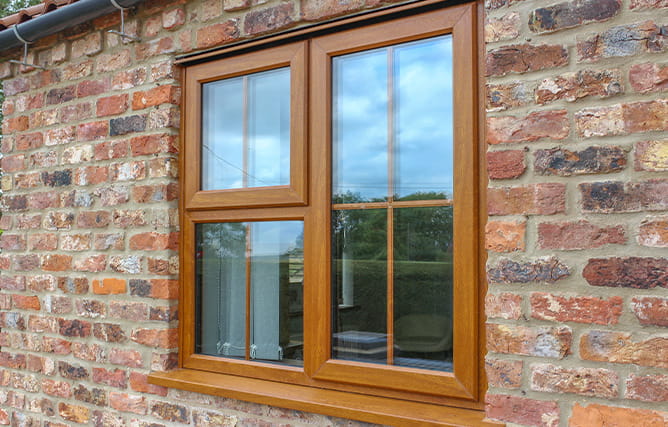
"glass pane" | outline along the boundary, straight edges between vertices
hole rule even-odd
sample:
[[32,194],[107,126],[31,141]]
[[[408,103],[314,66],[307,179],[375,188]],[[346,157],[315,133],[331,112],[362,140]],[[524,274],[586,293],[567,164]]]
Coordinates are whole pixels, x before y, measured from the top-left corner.
[[428,369],[452,371],[452,302],[453,274],[452,267],[453,215],[452,206],[437,207],[402,208],[394,210],[394,339],[395,356],[393,364]]
[[289,69],[285,68],[256,74],[249,76],[249,110],[248,138],[249,154],[248,177],[248,187],[263,186],[289,185],[290,171],[290,80]]
[[[196,353],[228,357],[250,358],[294,365],[302,365],[303,354],[303,223],[299,221],[273,221],[265,222],[197,224],[197,257],[196,271],[197,283],[197,322]],[[246,316],[247,290],[250,291],[250,313]],[[250,344],[246,343],[246,334],[250,337]]]
[[289,67],[203,84],[202,125],[202,190],[228,189],[266,186],[289,185],[290,171],[290,78]]
[[333,125],[333,195],[335,203],[346,203],[366,201],[386,200],[388,192],[387,173],[388,96],[387,91],[387,49],[381,49],[333,58]]
[[202,126],[202,190],[208,190],[228,188],[238,188],[242,186],[244,165],[243,142],[243,79],[239,77],[205,84],[203,85]]
[[340,210],[332,212],[333,218],[333,258],[332,263],[334,316],[332,354],[334,358],[381,363],[385,363],[387,359],[387,230],[387,210],[381,209],[358,210]]
[[395,126],[395,159],[394,197],[399,200],[418,200],[444,198],[451,199],[453,194],[453,185],[452,52],[451,35],[432,39],[399,45],[394,48],[394,82],[395,100],[394,104]]

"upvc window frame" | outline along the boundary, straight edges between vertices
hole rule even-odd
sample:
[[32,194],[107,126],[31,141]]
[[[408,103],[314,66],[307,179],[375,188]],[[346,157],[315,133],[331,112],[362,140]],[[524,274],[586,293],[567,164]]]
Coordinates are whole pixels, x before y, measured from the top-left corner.
[[[471,425],[482,423],[481,409],[483,396],[481,339],[482,312],[481,308],[483,252],[479,231],[481,220],[481,194],[478,90],[478,16],[475,2],[447,7],[435,1],[428,1],[424,11],[413,5],[398,7],[394,12],[380,11],[371,23],[357,16],[336,24],[337,32],[327,26],[296,35],[296,41],[284,38],[269,41],[270,47],[254,44],[250,52],[238,53],[238,46],[223,53],[223,58],[184,68],[181,167],[181,264],[179,369],[171,372],[150,374],[150,381],[155,384],[304,410],[385,423],[426,420],[471,419]],[[331,354],[331,156],[331,60],[333,56],[437,36],[453,34],[455,189],[455,216],[454,239],[455,252],[454,317],[454,369],[451,373],[332,359]],[[234,221],[298,220],[304,222],[304,368],[202,355],[194,353],[194,297],[195,224]],[[289,186],[248,188],[229,190],[201,191],[199,173],[200,159],[201,88],[203,83],[290,65],[291,75],[291,169]]]

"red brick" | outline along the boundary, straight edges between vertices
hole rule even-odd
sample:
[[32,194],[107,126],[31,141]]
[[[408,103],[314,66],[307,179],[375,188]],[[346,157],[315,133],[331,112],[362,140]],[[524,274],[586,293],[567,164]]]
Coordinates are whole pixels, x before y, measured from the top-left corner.
[[486,413],[488,418],[529,426],[550,427],[556,427],[559,425],[560,415],[559,404],[555,401],[545,401],[513,396],[487,394],[486,399]]
[[486,249],[495,252],[502,252],[525,251],[525,244],[526,222],[489,221],[486,226],[485,230],[486,236]]
[[154,39],[150,41],[136,45],[136,56],[137,60],[141,60],[163,54],[173,53],[177,50],[174,42],[174,38],[170,36],[171,37],[165,37],[158,39]]
[[233,41],[237,39],[239,35],[239,32],[237,20],[229,20],[225,22],[201,28],[197,31],[196,40],[196,45],[198,49],[211,47]]
[[128,70],[123,70],[118,72],[113,75],[111,86],[112,90],[124,90],[131,89],[138,86],[142,84],[146,81],[147,73],[144,67]]
[[42,269],[45,271],[65,271],[69,270],[72,266],[72,257],[68,255],[54,254],[49,254],[42,257]]
[[33,150],[39,148],[43,146],[44,142],[43,134],[40,132],[36,132],[28,134],[17,135],[15,145],[15,150]]
[[[117,365],[121,365],[133,368],[139,368],[143,367],[143,360],[142,356],[140,352],[135,350],[125,350],[116,348],[112,348],[109,352],[109,363]],[[132,384],[132,376],[131,378],[131,386]]]
[[0,250],[7,251],[25,251],[26,247],[26,239],[24,235],[20,234],[8,234],[4,233],[0,235]]
[[177,347],[178,337],[177,329],[137,329],[132,332],[132,340],[140,344],[151,347],[168,349]]
[[613,296],[606,300],[600,298],[583,296],[569,297],[536,292],[531,294],[531,313],[533,318],[559,322],[564,322],[591,323],[605,325],[617,324],[622,313],[623,309],[623,299],[617,296]]
[[144,203],[176,200],[178,197],[178,183],[172,183],[168,184],[149,185],[139,186],[132,186],[132,197],[136,203]]
[[128,94],[123,94],[117,95],[97,99],[96,107],[97,117],[102,117],[120,114],[124,112],[128,109]]
[[2,129],[3,127],[3,133],[8,133],[19,132],[23,131],[28,130],[29,126],[29,116],[17,116],[19,117],[5,118],[3,121]]
[[25,277],[21,276],[10,277],[5,274],[0,276],[0,289],[17,291],[21,291],[25,290]]
[[491,151],[487,153],[487,168],[489,179],[511,179],[516,178],[522,175],[526,169],[525,158],[525,152],[522,150],[506,150],[502,151]]
[[523,362],[518,360],[507,360],[488,358],[485,363],[488,384],[492,387],[499,387],[512,389],[516,389],[521,386]]
[[579,26],[588,23],[605,21],[617,15],[621,8],[621,0],[573,0],[533,10],[530,14],[529,19],[529,29],[535,33],[551,32]]
[[38,268],[40,264],[40,259],[38,255],[34,254],[30,254],[26,255],[13,255],[13,266],[16,271],[29,271],[34,270]]
[[162,12],[162,24],[163,28],[170,30],[177,28],[185,23],[186,16],[185,12],[183,8],[177,8],[169,10]]
[[130,250],[148,250],[152,251],[157,250],[176,250],[178,247],[178,233],[172,233],[166,234],[154,232],[148,232],[144,233],[136,234],[130,237]]
[[487,142],[491,144],[532,142],[543,138],[560,139],[565,139],[569,134],[570,128],[566,110],[551,110],[545,111],[534,112],[524,117],[509,116],[493,117],[487,117]]
[[643,63],[641,64],[636,64],[631,66],[629,73],[629,80],[630,84],[634,90],[641,93],[658,92],[668,90],[668,65],[664,64],[648,63]]
[[25,155],[21,154],[10,156],[4,156],[0,161],[0,168],[6,173],[11,173],[23,170],[25,170]]
[[93,292],[96,294],[108,295],[109,294],[122,294],[126,292],[126,281],[123,279],[116,279],[108,278],[101,280],[93,280],[92,284],[93,288]]
[[668,412],[661,412],[652,410],[614,407],[597,404],[590,404],[586,406],[581,406],[580,403],[575,403],[572,410],[572,414],[569,420],[569,427],[598,427],[629,426],[660,427],[665,426],[668,419]]
[[136,372],[131,372],[129,378],[130,388],[135,391],[143,393],[156,394],[154,395],[167,396],[168,389],[164,387],[147,383],[148,379],[147,375]]
[[113,387],[125,389],[127,386],[127,375],[125,371],[120,369],[109,370],[102,368],[97,368],[93,367],[92,370],[92,376],[93,382],[100,384],[104,384]]
[[98,73],[121,70],[125,68],[130,65],[132,61],[130,51],[126,49],[126,50],[119,51],[112,53],[99,55],[96,60],[96,69]]
[[487,54],[486,61],[486,76],[501,76],[510,73],[521,73],[537,71],[545,69],[563,66],[568,64],[569,59],[567,49],[560,45],[541,45],[520,44],[507,46],[492,50]]
[[109,317],[130,320],[136,322],[148,320],[148,304],[141,302],[137,302],[135,303],[123,301],[112,301],[109,305]]
[[177,104],[180,97],[180,89],[173,85],[163,85],[146,91],[141,91],[133,93],[132,106],[133,110],[137,110],[162,104]]
[[566,368],[550,364],[535,364],[531,366],[531,389],[537,391],[555,393],[573,393],[586,396],[605,398],[616,398],[619,393],[619,377],[615,372],[606,369],[584,368]]
[[129,145],[127,141],[115,141],[111,142],[103,142],[98,144],[94,146],[94,160],[104,160],[122,158],[127,156],[128,154]]
[[73,264],[73,270],[77,271],[86,272],[100,272],[106,270],[106,262],[107,260],[106,255],[101,254],[99,255],[94,255],[88,256],[81,258],[76,259]]
[[566,188],[565,184],[559,183],[541,183],[514,187],[500,187],[490,188],[487,195],[488,199],[488,213],[490,216],[499,215],[548,215],[565,212],[565,198]]
[[90,96],[94,96],[103,94],[109,90],[109,78],[104,78],[102,79],[88,80],[80,82],[77,86],[76,93],[77,97],[82,98]]
[[178,142],[176,136],[165,134],[156,134],[152,135],[147,135],[131,138],[130,143],[132,156],[151,155],[162,153],[174,153],[178,151]]
[[69,355],[71,352],[72,342],[63,339],[50,337],[42,337],[43,346],[42,350],[48,353],[52,353],[60,355]]
[[91,249],[91,234],[68,234],[61,236],[61,249],[64,251],[83,251]]
[[668,327],[668,298],[656,297],[634,297],[631,304],[631,309],[642,325],[647,325]]
[[109,395],[109,406],[117,411],[126,412],[130,412],[142,415],[146,414],[148,406],[146,398],[138,395],[130,395],[126,393],[112,392]]
[[611,331],[590,330],[581,336],[579,350],[581,359],[599,362],[630,364],[667,369],[668,365],[668,358],[664,356],[668,353],[668,338],[659,336],[651,337],[637,341],[633,340],[630,333]]
[[189,422],[190,411],[186,406],[167,402],[152,401],[150,408],[150,412],[152,416],[168,421],[176,422],[185,424]]
[[572,341],[572,332],[570,328],[566,326],[552,327],[530,327],[511,325],[491,324],[487,324],[487,348],[491,352],[520,355],[557,358],[561,359],[570,353]]
[[521,306],[522,302],[522,296],[509,293],[496,294],[488,293],[485,298],[485,314],[490,318],[498,318],[518,320],[522,315],[522,310]]
[[109,125],[107,121],[103,121],[99,122],[94,122],[82,124],[78,125],[77,130],[77,141],[90,141],[108,137],[109,135]]
[[45,394],[66,399],[71,397],[72,393],[69,383],[64,381],[57,381],[49,379],[42,379],[42,390]]
[[131,161],[133,162],[114,163],[110,165],[109,170],[110,178],[112,182],[123,181],[135,181],[144,179],[146,176],[146,166],[144,161]]
[[52,233],[39,233],[35,234],[30,234],[28,238],[28,246],[29,250],[44,251],[51,251],[57,249],[58,242],[58,238],[56,234]]
[[302,2],[302,9],[303,19],[310,21],[317,21],[326,18],[344,14],[345,13],[361,9],[364,5],[363,0],[353,0],[345,2],[334,0],[315,0],[313,1]]
[[668,138],[667,140],[655,141],[641,141],[636,143],[634,155],[635,159],[635,171],[666,172],[668,171]]
[[631,0],[631,4],[630,9],[640,9],[657,8],[655,9],[664,8],[668,8],[668,2],[665,0]]
[[668,259],[664,258],[634,257],[614,257],[610,258],[593,258],[589,260],[583,271],[583,276],[591,286],[622,287],[644,289],[650,289],[658,286],[668,288]]
[[625,397],[631,399],[652,402],[668,402],[668,375],[652,374],[654,375],[641,375],[631,374],[626,381],[626,390]]
[[27,310],[35,310],[40,311],[41,307],[40,301],[38,296],[29,296],[14,294],[12,297],[13,307],[18,309]]
[[601,247],[608,244],[625,244],[626,240],[624,228],[620,225],[616,226],[600,227],[586,221],[582,220],[577,222],[542,223],[538,224],[538,246],[542,249],[554,249],[567,250],[588,249]]
[[76,169],[74,173],[74,184],[83,186],[90,185],[95,185],[103,183],[109,180],[108,166],[87,166],[80,168]]

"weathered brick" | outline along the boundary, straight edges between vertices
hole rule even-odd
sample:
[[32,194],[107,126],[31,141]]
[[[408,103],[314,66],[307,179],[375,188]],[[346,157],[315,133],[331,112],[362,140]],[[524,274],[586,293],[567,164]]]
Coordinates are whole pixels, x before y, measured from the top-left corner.
[[513,179],[522,175],[526,169],[525,158],[525,152],[522,150],[505,150],[501,151],[491,151],[487,153],[487,168],[489,179]]
[[112,392],[109,395],[109,406],[114,409],[123,412],[130,412],[142,415],[146,414],[149,405],[144,397],[137,395],[131,395],[126,393]]
[[638,171],[664,172],[668,171],[668,140],[662,140],[660,141],[640,141],[635,144],[635,150],[634,154],[635,158],[635,170]]
[[136,329],[132,331],[131,339],[136,342],[143,345],[156,348],[163,348],[167,349],[177,347],[178,337],[177,329]]
[[[129,192],[127,186],[113,185],[112,186],[99,188],[95,190],[94,194],[100,198],[100,202],[102,206],[113,206],[126,203],[129,199]],[[134,190],[138,187],[133,187],[133,194]]]
[[125,247],[125,236],[121,233],[105,233],[101,234],[95,234],[94,236],[93,247],[95,250],[102,251],[111,249],[116,250],[123,250]]
[[572,332],[570,328],[566,326],[552,327],[530,327],[511,325],[491,324],[487,323],[487,340],[488,350],[492,352],[521,355],[556,358],[562,359],[571,352],[572,338]]
[[77,271],[86,272],[100,272],[106,269],[107,260],[106,255],[100,254],[98,255],[92,255],[84,257],[80,257],[74,260],[73,265],[73,270]]
[[607,406],[598,404],[591,404],[583,406],[579,403],[575,403],[572,410],[572,414],[569,420],[569,427],[594,427],[617,426],[638,426],[657,427],[665,425],[668,416],[668,412],[661,412],[652,410],[616,407]]
[[35,132],[27,134],[17,135],[15,143],[15,150],[21,150],[19,151],[28,150],[32,150],[40,148],[44,143],[44,138],[42,132]]
[[90,336],[91,330],[91,325],[89,322],[76,319],[73,320],[59,319],[60,334],[67,337],[86,337]]
[[46,100],[46,104],[49,105],[59,104],[68,102],[76,98],[76,85],[68,86],[67,87],[51,89],[47,94]]
[[622,244],[626,243],[626,239],[624,227],[620,225],[616,226],[603,226],[601,227],[583,220],[575,222],[540,223],[537,228],[538,234],[538,246],[542,249],[574,250],[598,248],[610,244]]
[[617,172],[623,170],[626,164],[626,153],[622,148],[614,146],[605,147],[591,146],[582,151],[576,152],[561,148],[556,148],[544,150],[536,150],[535,155],[534,169],[538,174],[565,176],[589,174],[597,174]]
[[121,158],[126,157],[128,153],[129,146],[127,141],[115,141],[111,142],[104,142],[94,145],[94,159],[99,161],[100,160],[105,160]]
[[126,67],[131,64],[131,58],[130,51],[126,49],[127,50],[117,51],[113,53],[99,55],[96,60],[96,70],[100,73],[112,71],[120,70]]
[[109,134],[109,124],[105,121],[100,122],[94,122],[78,125],[77,130],[77,141],[90,141],[99,139],[107,137]]
[[575,393],[580,395],[605,398],[614,398],[618,396],[619,390],[619,376],[613,371],[605,369],[587,368],[566,368],[550,364],[533,364],[531,367],[531,389],[536,391],[556,393]]
[[89,96],[93,96],[100,95],[104,93],[109,90],[110,83],[108,78],[104,78],[100,79],[90,80],[83,81],[77,84],[76,94],[78,98],[84,98]]
[[658,286],[668,288],[668,259],[664,258],[634,257],[614,257],[610,258],[593,258],[589,260],[583,271],[583,276],[590,285],[596,286],[619,287],[626,287],[642,289],[650,289]]
[[75,388],[73,390],[73,395],[76,400],[98,406],[107,406],[107,401],[106,393],[103,389],[95,388],[88,388],[82,384],[80,384]]
[[642,325],[647,325],[668,327],[668,298],[656,297],[634,297],[631,303],[631,309]]
[[[302,2],[302,11],[303,19],[308,21],[315,20],[320,20],[324,18],[335,16],[361,9],[364,5],[364,0],[354,0],[343,2],[335,0],[317,0],[315,1],[310,1]],[[237,4],[240,2],[237,0]]]
[[494,419],[528,426],[551,427],[556,427],[559,425],[560,413],[558,402],[552,400],[548,401],[544,401],[515,396],[488,394],[485,399],[486,403],[486,411],[487,417]]
[[88,292],[89,285],[87,278],[65,277],[61,277],[58,281],[58,288],[65,293],[74,294],[83,294]]
[[126,371],[120,369],[108,370],[104,368],[97,368],[93,367],[92,370],[93,377],[93,382],[100,384],[104,384],[109,386],[123,389],[127,387],[127,376]]
[[129,255],[127,256],[114,256],[110,258],[109,266],[111,270],[120,273],[137,274],[141,272],[142,268],[142,257],[135,255]]
[[72,266],[72,257],[68,255],[58,254],[49,254],[43,256],[41,266],[44,271],[65,271],[69,270]]
[[615,181],[579,184],[578,188],[581,194],[582,211],[586,213],[613,213],[663,210],[668,209],[668,180],[649,180],[638,182],[630,182],[626,183]]
[[164,11],[162,14],[162,27],[168,30],[172,30],[179,27],[185,23],[186,15],[184,9],[179,7],[174,9]]
[[506,293],[496,294],[488,293],[485,298],[485,314],[490,318],[495,318],[512,319],[517,320],[521,318],[522,314],[522,310],[521,306],[522,302],[522,296],[516,294]]
[[[109,317],[129,320],[137,322],[141,321],[148,320],[148,304],[140,302],[113,301],[109,303]],[[131,280],[131,288],[134,280]]]
[[503,252],[524,251],[525,245],[526,222],[491,221],[489,221],[486,226],[485,231],[486,239],[485,241],[486,249],[495,252]]
[[120,95],[115,95],[107,97],[99,98],[96,103],[96,113],[97,117],[102,117],[120,114],[124,112],[128,109],[128,94],[122,94]]
[[132,156],[152,155],[160,153],[174,153],[178,151],[178,143],[177,139],[174,135],[162,134],[155,134],[151,135],[146,135],[135,137],[130,140],[130,144]]
[[549,215],[559,213],[565,211],[565,201],[566,185],[559,183],[541,183],[523,186],[511,187],[500,187],[490,188],[487,195],[488,199],[488,213],[490,216],[499,215],[513,215],[517,214],[532,215]]
[[196,40],[196,45],[198,49],[211,47],[232,41],[237,39],[239,35],[238,23],[237,20],[227,20],[227,21],[202,28],[197,31]]
[[12,304],[14,308],[24,310],[34,310],[38,311],[42,308],[38,296],[29,296],[17,294],[13,294],[12,297]]
[[178,233],[171,233],[167,234],[154,232],[147,232],[136,234],[130,237],[130,250],[147,250],[151,251],[160,250],[176,250],[178,247]]
[[295,12],[293,3],[289,2],[285,2],[272,7],[258,10],[253,10],[247,13],[244,19],[244,33],[252,35],[283,29],[294,25],[294,18]]
[[132,186],[132,197],[135,202],[140,203],[146,203],[177,200],[178,194],[178,183],[171,183],[169,184]]
[[579,349],[581,359],[586,360],[613,363],[632,364],[666,369],[668,365],[668,360],[665,356],[668,351],[668,338],[659,336],[634,341],[630,333],[613,331],[590,330],[581,336]]
[[515,12],[510,12],[500,17],[490,17],[486,19],[484,28],[485,42],[489,43],[514,39],[518,37],[521,25],[521,21],[519,13]]
[[643,63],[632,65],[629,72],[629,81],[632,88],[636,91],[641,93],[658,92],[668,90],[668,64]]
[[546,111],[534,112],[524,117],[507,116],[497,117],[488,117],[487,122],[487,143],[492,144],[530,142],[545,138],[558,139],[556,140],[567,138],[570,128],[566,110],[555,110],[553,111]]
[[632,56],[645,52],[663,52],[666,48],[665,34],[666,26],[660,26],[651,21],[646,22],[609,28],[602,33],[590,34],[576,37],[578,60],[592,62],[604,58]]
[[605,325],[617,324],[622,313],[623,309],[623,298],[616,296],[605,299],[595,297],[579,296],[568,297],[539,292],[535,292],[531,294],[530,300],[532,317],[538,319],[559,322],[566,322],[589,323]]
[[[133,368],[139,368],[143,367],[143,360],[142,356],[140,352],[135,350],[125,350],[116,348],[112,348],[109,353],[109,363],[117,365],[121,365]],[[131,386],[132,384],[132,378],[131,380]]]
[[42,390],[45,394],[66,399],[72,396],[71,388],[69,383],[64,381],[58,381],[44,378],[46,379],[42,379]]
[[187,423],[189,419],[190,413],[189,409],[185,406],[169,402],[153,401],[150,406],[150,414],[155,417],[168,421],[184,423]]
[[626,390],[625,397],[632,399],[650,402],[668,402],[668,375],[652,374],[654,375],[641,375],[631,374],[626,381]]
[[648,9],[657,8],[655,9],[664,8],[668,8],[668,2],[665,0],[631,0],[630,9],[634,10],[635,9]]
[[147,393],[162,396],[166,396],[168,392],[168,389],[164,387],[148,383],[148,376],[136,371],[130,372],[129,380],[130,388],[135,391],[143,393]]
[[114,74],[112,78],[111,85],[111,90],[124,90],[131,89],[138,86],[142,84],[146,81],[147,73],[145,67],[140,67],[133,69],[120,71]]
[[90,418],[90,411],[87,407],[78,405],[69,404],[62,402],[58,406],[59,415],[65,420],[70,421],[77,423],[87,423]]
[[569,59],[568,52],[564,46],[558,45],[541,45],[519,44],[507,46],[492,50],[487,54],[486,61],[486,76],[501,76],[510,73],[520,73],[531,72],[549,68],[559,67],[568,64]]
[[544,79],[538,86],[535,91],[535,99],[538,104],[544,104],[558,100],[564,100],[572,102],[584,97],[591,96],[597,96],[601,98],[605,98],[619,94],[623,92],[623,82],[620,71],[614,68],[613,70],[603,70],[599,71],[583,70],[573,73],[569,73],[552,78]]
[[94,300],[87,300],[77,300],[76,303],[77,314],[82,317],[91,318],[96,318],[104,316],[106,313],[106,305],[100,301]]
[[91,56],[101,52],[102,50],[102,37],[100,32],[93,32],[84,37],[79,39],[72,42],[71,49],[71,56],[77,58],[85,56]]
[[551,32],[573,27],[592,22],[598,22],[605,21],[617,15],[621,8],[621,0],[575,0],[533,10],[529,16],[529,29],[535,33]]
[[60,376],[66,379],[75,380],[85,380],[89,379],[90,375],[89,371],[85,367],[73,365],[65,361],[58,361],[58,372]]
[[97,323],[93,325],[93,335],[99,340],[107,342],[122,343],[127,341],[127,338],[121,326],[117,324],[107,323]]

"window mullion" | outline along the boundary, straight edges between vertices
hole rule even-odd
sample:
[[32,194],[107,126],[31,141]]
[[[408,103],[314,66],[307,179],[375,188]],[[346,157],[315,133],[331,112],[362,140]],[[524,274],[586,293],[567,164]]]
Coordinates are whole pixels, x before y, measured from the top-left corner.
[[245,298],[245,315],[246,313],[245,322],[245,360],[251,360],[251,350],[250,352],[251,344],[251,294],[252,291],[251,286],[251,257],[252,253],[251,234],[251,225],[249,222],[246,226],[246,239],[245,262],[246,278],[245,287],[246,291]]
[[249,143],[248,129],[249,111],[248,76],[243,76],[242,81],[242,139],[243,143],[242,160],[242,187],[246,189],[249,185],[248,178],[251,172],[249,168],[249,152],[250,148]]
[[394,127],[394,105],[395,101],[394,96],[394,48],[391,46],[387,48],[387,91],[388,101],[387,112],[388,152],[388,194],[387,227],[387,318],[387,364],[394,364],[394,232],[394,223],[393,208],[392,204],[394,199],[394,165],[395,157],[394,148],[395,144]]

